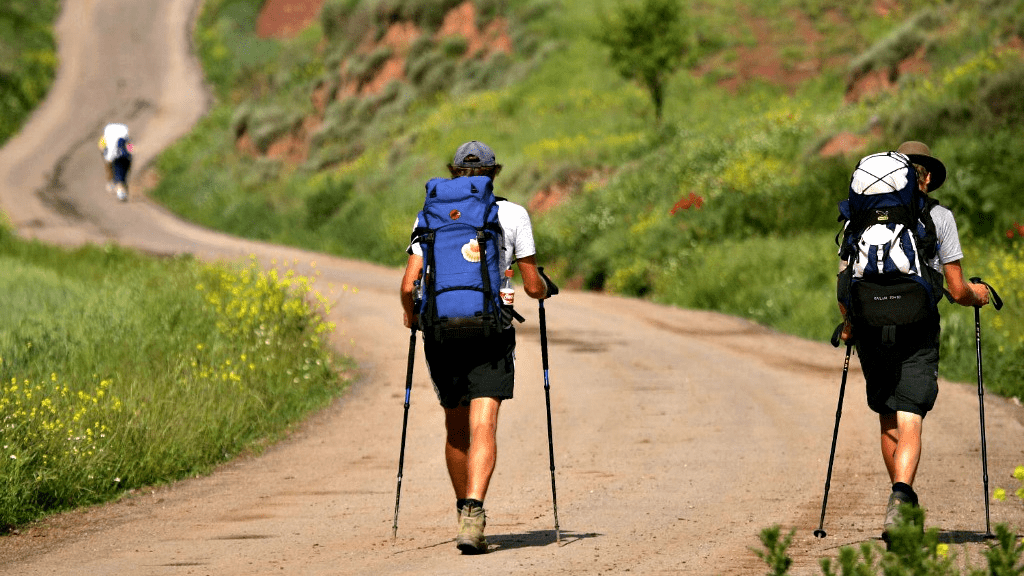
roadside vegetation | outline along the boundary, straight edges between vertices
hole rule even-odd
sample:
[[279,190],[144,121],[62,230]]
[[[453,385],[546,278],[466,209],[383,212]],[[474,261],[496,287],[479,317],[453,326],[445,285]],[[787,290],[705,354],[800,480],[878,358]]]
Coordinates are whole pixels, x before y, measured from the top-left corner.
[[239,454],[256,452],[342,392],[348,362],[333,358],[325,342],[331,328],[306,279],[290,272],[262,271],[253,263],[232,266],[205,264],[188,257],[157,259],[115,247],[87,247],[71,251],[16,239],[10,232],[0,230],[0,261],[5,271],[0,281],[0,396],[0,533],[56,511],[113,499],[130,490],[205,473]]
[[[564,286],[613,292],[742,316],[785,332],[825,341],[840,318],[834,300],[836,204],[844,195],[858,157],[909,139],[925,140],[950,168],[951,176],[936,196],[959,216],[967,274],[981,276],[999,290],[1007,306],[982,312],[987,387],[999,394],[1024,397],[1023,208],[1014,195],[1024,184],[1018,138],[1024,119],[1024,61],[1019,48],[1024,31],[1024,2],[910,1],[902,3],[716,0],[689,4],[681,24],[690,30],[683,66],[660,81],[661,123],[648,88],[616,73],[602,28],[614,21],[619,2],[524,0],[475,2],[476,35],[504,26],[512,52],[468,51],[475,36],[438,34],[446,13],[464,5],[456,0],[326,0],[320,19],[292,39],[259,38],[253,33],[261,0],[209,0],[201,16],[197,47],[220,100],[195,132],[160,157],[162,181],[152,194],[187,218],[237,234],[399,266],[424,181],[441,174],[452,150],[465,140],[480,139],[494,147],[505,168],[497,184],[503,195],[532,207],[541,260]],[[975,378],[973,311],[943,303],[943,376],[965,382]],[[827,145],[842,134],[856,143],[829,153]],[[774,75],[758,75],[751,55],[775,68]],[[398,31],[420,31],[410,43],[394,42]]]
[[[347,385],[348,359],[334,357],[324,344],[331,326],[324,321],[327,311],[305,278],[288,271],[262,270],[251,261],[230,265],[202,263],[190,258],[154,258],[112,246],[67,250],[22,240],[0,226],[0,326],[0,472],[0,534],[55,512],[118,498],[135,489],[201,474],[240,454],[255,453],[339,395]],[[11,0],[0,5],[0,143],[7,142],[48,91],[57,64],[52,26],[60,5],[57,0],[30,2]]]
[[[876,542],[864,542],[857,546],[842,546],[837,557],[820,558],[819,562],[822,576],[912,576],[1019,576],[1024,573],[1024,539],[1005,524],[997,524],[990,538],[991,544],[984,552],[984,567],[969,562],[957,545],[943,541],[938,528],[923,529],[925,518],[924,509],[903,505],[897,527],[891,531],[891,545],[886,549]],[[753,549],[754,553],[767,564],[769,576],[786,576],[792,564],[792,558],[787,554],[794,532],[783,535],[779,525],[762,530],[760,534],[762,549]],[[1014,495],[1024,503],[1024,466],[1018,466],[1011,475],[1020,485]],[[1006,489],[996,489],[995,499],[1006,499]]]
[[18,131],[28,116],[45,96],[55,76],[57,65],[56,42],[51,28],[60,8],[60,0],[5,0],[0,6],[0,143],[4,142]]

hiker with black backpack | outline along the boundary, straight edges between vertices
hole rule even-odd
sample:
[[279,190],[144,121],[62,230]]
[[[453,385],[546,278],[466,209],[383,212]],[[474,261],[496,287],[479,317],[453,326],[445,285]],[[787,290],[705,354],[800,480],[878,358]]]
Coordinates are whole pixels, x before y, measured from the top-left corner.
[[922,142],[912,141],[902,143],[896,151],[870,155],[861,160],[851,179],[849,198],[840,203],[840,221],[845,222],[839,252],[841,262],[837,288],[840,310],[844,317],[841,339],[855,343],[866,382],[868,406],[879,415],[882,454],[892,487],[883,523],[883,539],[889,542],[888,531],[898,523],[900,504],[918,505],[918,497],[912,488],[921,455],[923,418],[932,409],[938,393],[939,333],[939,313],[937,305],[944,293],[961,306],[980,307],[990,302],[987,286],[965,282],[961,264],[963,256],[954,215],[930,196],[946,179],[946,168]]
[[532,298],[543,299],[552,295],[551,285],[536,264],[536,252],[529,213],[523,207],[493,195],[493,181],[501,169],[492,150],[482,142],[471,141],[459,146],[448,168],[452,179],[434,178],[427,183],[424,208],[417,217],[401,291],[405,327],[423,332],[424,352],[433,386],[446,416],[445,460],[455,494],[459,526],[456,545],[466,555],[486,552],[484,500],[497,458],[496,431],[500,402],[513,397],[515,334],[511,321],[519,315],[499,295],[501,280],[516,262],[524,291]]

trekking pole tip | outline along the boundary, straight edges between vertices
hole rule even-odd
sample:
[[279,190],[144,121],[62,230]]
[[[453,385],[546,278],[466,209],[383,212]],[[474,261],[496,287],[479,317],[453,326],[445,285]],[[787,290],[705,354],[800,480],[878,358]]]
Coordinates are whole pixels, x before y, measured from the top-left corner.
[[817,538],[824,538],[828,535],[826,533],[822,528],[821,530],[820,528],[815,530],[813,534]]

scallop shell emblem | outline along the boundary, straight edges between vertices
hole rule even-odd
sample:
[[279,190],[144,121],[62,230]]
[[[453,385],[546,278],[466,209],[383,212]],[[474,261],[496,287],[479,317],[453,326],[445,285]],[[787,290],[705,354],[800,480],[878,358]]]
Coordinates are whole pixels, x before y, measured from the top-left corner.
[[470,262],[480,262],[480,254],[478,242],[476,239],[471,239],[467,244],[463,245],[461,251],[464,259]]

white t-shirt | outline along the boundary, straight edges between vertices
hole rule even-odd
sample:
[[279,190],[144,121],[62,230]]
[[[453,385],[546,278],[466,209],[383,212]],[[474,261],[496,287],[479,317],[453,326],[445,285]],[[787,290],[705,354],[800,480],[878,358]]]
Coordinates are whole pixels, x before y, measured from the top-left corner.
[[[503,231],[504,241],[501,264],[503,270],[511,266],[512,260],[531,256],[536,254],[535,243],[532,231],[532,224],[528,212],[524,207],[506,200],[499,200],[497,204],[498,208],[498,219]],[[422,257],[422,246],[417,242],[412,242],[406,252]],[[414,230],[417,223],[414,222]]]
[[118,156],[118,141],[123,138],[128,139],[128,128],[123,124],[115,124],[106,125],[103,136],[105,144],[104,157],[107,162],[113,162]]

